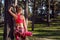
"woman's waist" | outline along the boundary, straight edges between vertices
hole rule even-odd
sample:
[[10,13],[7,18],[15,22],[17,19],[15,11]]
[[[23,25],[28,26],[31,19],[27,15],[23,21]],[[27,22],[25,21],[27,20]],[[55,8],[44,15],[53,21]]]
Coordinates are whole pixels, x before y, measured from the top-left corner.
[[22,27],[23,29],[23,24],[18,24],[17,22],[16,27]]

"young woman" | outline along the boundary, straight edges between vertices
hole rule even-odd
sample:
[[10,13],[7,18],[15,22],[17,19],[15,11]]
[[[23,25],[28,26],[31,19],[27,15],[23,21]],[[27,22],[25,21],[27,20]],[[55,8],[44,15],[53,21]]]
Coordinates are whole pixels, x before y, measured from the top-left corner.
[[14,32],[16,40],[20,40],[20,36],[22,40],[25,40],[26,36],[32,36],[32,33],[30,32],[28,32],[27,27],[25,20],[25,18],[22,14],[22,7],[20,7],[16,6],[16,13],[14,13],[10,10],[12,10],[12,7],[9,8],[9,11],[11,15],[12,15],[14,19],[16,24],[16,28]]
[[12,10],[12,7],[9,8],[9,11],[10,13],[13,17],[16,23],[16,28],[14,34],[15,32],[15,36],[16,40],[20,40],[20,36],[22,40],[25,40],[25,36],[23,35],[25,31],[26,32],[27,32],[27,28],[25,20],[25,18],[22,14],[22,7],[18,7],[17,5],[16,9],[16,13],[14,13],[10,10]]

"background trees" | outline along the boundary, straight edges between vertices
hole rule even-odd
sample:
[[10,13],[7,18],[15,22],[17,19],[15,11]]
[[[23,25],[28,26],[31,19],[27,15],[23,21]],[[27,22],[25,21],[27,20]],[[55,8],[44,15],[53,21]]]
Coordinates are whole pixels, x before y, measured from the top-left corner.
[[[39,23],[44,23],[44,24],[47,24],[49,26],[51,21],[52,22],[53,20],[55,20],[54,18],[57,18],[57,15],[59,15],[60,13],[59,11],[60,11],[59,7],[60,5],[59,4],[60,4],[60,2],[54,0],[30,0],[28,1],[28,0],[20,0],[18,2],[19,5],[22,5],[24,10],[25,10],[25,16],[28,21],[28,18],[30,18],[30,21],[32,21],[32,30],[34,30],[34,24],[39,22]],[[12,27],[14,26],[12,22],[13,22],[12,16],[6,13],[10,13],[8,11],[9,6],[13,3],[14,0],[11,1],[11,0],[5,0],[5,6],[4,6],[5,8],[4,8],[5,11],[4,11],[4,16],[5,18],[4,19],[5,19],[5,23],[4,23],[5,25],[4,25],[5,27],[4,27],[4,40],[6,40],[6,37],[9,37],[7,36],[7,31],[10,31],[8,30],[9,28],[7,28],[8,27],[8,25],[13,29]],[[10,38],[11,40],[13,40],[14,37],[13,36]],[[9,34],[10,37],[12,32]],[[28,15],[30,15],[29,17]],[[8,24],[8,22],[10,23]],[[30,12],[27,12],[30,11]],[[29,7],[31,7],[29,8]],[[32,9],[30,10],[30,9]],[[33,11],[31,12],[31,11]],[[29,14],[29,13],[31,13]],[[31,20],[31,19],[33,19]],[[57,3],[56,2],[57,2]],[[1,6],[1,5],[0,5]],[[11,20],[10,19],[11,19]],[[59,21],[58,21],[59,22]],[[11,23],[12,23],[12,24]],[[11,24],[11,25],[10,24]],[[12,34],[13,35],[13,34]],[[12,39],[11,38],[12,38]]]

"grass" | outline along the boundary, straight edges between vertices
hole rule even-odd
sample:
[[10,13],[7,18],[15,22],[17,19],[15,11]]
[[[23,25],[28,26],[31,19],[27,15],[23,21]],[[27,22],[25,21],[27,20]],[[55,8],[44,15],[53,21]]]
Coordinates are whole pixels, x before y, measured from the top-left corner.
[[0,36],[0,40],[3,40],[3,36]]
[[[35,24],[34,27],[34,31],[33,32],[34,36],[32,37],[39,38],[47,38],[51,39],[60,40],[60,25],[56,25],[57,23],[55,25],[57,26],[54,26],[52,22],[52,25],[50,27],[48,27],[44,24]],[[28,27],[29,30],[31,30],[31,27]],[[59,24],[60,24],[60,23],[59,22]]]
[[[33,36],[31,37],[27,37],[27,39],[32,40],[36,40],[45,39],[49,39],[60,40],[60,25],[56,24],[58,23],[53,23],[52,21],[50,28],[49,26],[48,28],[46,24],[34,24],[34,31],[31,32],[33,32]],[[0,27],[0,40],[3,40],[3,35],[2,37],[3,33],[3,27]],[[28,30],[31,31],[31,24],[27,24],[30,26],[28,26]],[[60,24],[60,23],[59,22],[59,24]]]

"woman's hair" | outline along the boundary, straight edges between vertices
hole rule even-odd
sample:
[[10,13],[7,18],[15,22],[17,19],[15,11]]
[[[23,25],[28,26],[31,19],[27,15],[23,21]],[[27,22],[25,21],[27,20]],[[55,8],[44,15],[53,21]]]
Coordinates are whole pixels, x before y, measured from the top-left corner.
[[17,13],[21,11],[22,11],[22,7],[20,6],[16,6],[16,11]]

